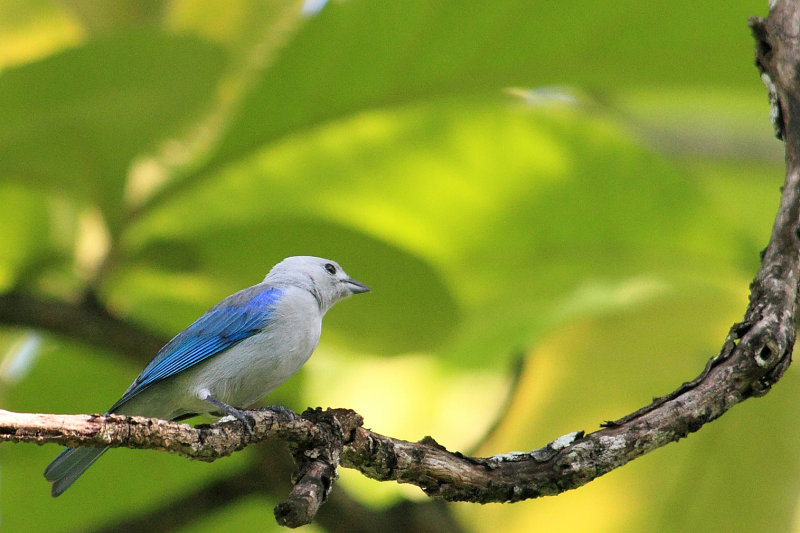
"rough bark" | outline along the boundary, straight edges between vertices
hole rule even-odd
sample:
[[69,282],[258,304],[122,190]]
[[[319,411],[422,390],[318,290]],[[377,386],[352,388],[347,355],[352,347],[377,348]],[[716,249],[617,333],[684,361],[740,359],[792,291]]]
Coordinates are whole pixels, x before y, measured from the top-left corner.
[[[294,487],[287,500],[275,509],[279,523],[293,527],[311,521],[329,493],[339,465],[356,469],[370,478],[416,484],[428,494],[449,501],[510,502],[559,493],[580,486],[648,452],[687,436],[743,400],[767,393],[789,367],[795,338],[795,320],[800,260],[800,98],[797,72],[800,61],[800,2],[777,1],[766,19],[754,18],[749,22],[756,40],[756,62],[769,91],[777,134],[786,144],[786,178],[770,241],[764,252],[761,267],[752,284],[750,302],[742,321],[733,325],[718,354],[710,359],[703,372],[671,393],[618,420],[605,423],[603,428],[587,435],[580,431],[558,438],[543,448],[480,458],[446,450],[429,437],[415,443],[384,436],[363,428],[361,417],[350,410],[309,410],[301,415],[266,409],[251,412],[256,423],[251,437],[235,420],[197,427],[137,417],[89,415],[49,415],[0,412],[0,440],[40,443],[55,442],[72,446],[119,446],[160,449],[208,462],[241,449],[252,442],[269,438],[289,441],[298,464]],[[0,299],[0,319],[11,320]]]

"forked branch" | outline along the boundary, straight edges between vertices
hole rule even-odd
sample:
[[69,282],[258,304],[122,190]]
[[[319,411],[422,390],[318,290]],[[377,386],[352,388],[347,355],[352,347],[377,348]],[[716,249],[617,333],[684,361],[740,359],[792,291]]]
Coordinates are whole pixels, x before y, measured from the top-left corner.
[[[510,502],[559,493],[580,486],[648,452],[689,435],[745,399],[767,393],[789,367],[795,339],[795,321],[800,255],[800,76],[800,3],[787,0],[777,2],[766,19],[754,18],[749,22],[756,40],[756,62],[769,91],[776,130],[786,147],[786,176],[780,204],[769,243],[763,255],[761,267],[752,284],[750,302],[742,322],[733,325],[718,354],[710,359],[703,372],[671,393],[593,433],[574,432],[536,450],[479,458],[448,451],[429,437],[415,443],[384,436],[363,428],[361,416],[349,410],[309,410],[301,415],[271,409],[252,411],[256,424],[251,438],[235,420],[194,427],[147,418],[112,415],[53,415],[0,412],[0,440],[39,443],[53,442],[73,446],[114,446],[159,449],[207,462],[240,450],[252,442],[270,438],[289,442],[298,465],[293,492],[275,511],[280,524],[295,526],[310,522],[331,489],[338,465],[356,469],[372,479],[415,484],[432,496],[452,501],[489,502]],[[0,318],[13,314],[6,300],[0,299]],[[31,314],[28,325],[38,326],[37,320],[49,314],[39,312]]]

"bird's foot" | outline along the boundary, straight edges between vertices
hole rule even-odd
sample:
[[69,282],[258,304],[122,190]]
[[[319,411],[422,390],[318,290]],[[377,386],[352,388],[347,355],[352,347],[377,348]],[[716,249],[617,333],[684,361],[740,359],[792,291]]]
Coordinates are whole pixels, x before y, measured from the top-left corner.
[[270,429],[272,429],[272,426],[282,418],[285,418],[292,426],[295,424],[297,415],[291,410],[283,406],[279,405],[270,405],[272,406],[261,407],[257,410],[264,411],[272,411],[274,415],[273,422],[270,423]]
[[248,437],[252,438],[254,435],[253,431],[255,427],[255,419],[245,411],[232,406],[221,401],[210,395],[208,395],[203,399],[219,409],[222,413],[233,417],[241,422]]
[[255,423],[255,419],[248,413],[246,411],[231,407],[230,412],[226,413],[235,418],[241,422],[243,426],[245,431],[252,440],[254,433]]
[[280,415],[284,416],[290,423],[294,423],[296,418],[295,413],[289,409],[283,406],[279,405],[272,405],[267,408],[273,411]]

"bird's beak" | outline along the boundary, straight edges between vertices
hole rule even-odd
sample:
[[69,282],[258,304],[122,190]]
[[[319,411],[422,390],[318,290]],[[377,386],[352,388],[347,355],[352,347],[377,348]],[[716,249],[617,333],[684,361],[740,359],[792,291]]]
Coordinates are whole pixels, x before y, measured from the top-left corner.
[[345,280],[344,280],[350,290],[351,294],[357,294],[361,293],[370,292],[370,288],[364,284],[360,282],[350,278]]

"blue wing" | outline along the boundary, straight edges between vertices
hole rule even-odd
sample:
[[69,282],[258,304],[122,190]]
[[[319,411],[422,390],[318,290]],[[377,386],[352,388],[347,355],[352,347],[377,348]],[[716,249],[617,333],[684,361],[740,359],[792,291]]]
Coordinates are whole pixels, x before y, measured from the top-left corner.
[[117,403],[108,410],[111,412],[145,389],[155,384],[195,365],[251,336],[266,327],[283,292],[282,288],[268,287],[257,285],[238,292],[226,298],[213,307],[164,346],[128,389]]

